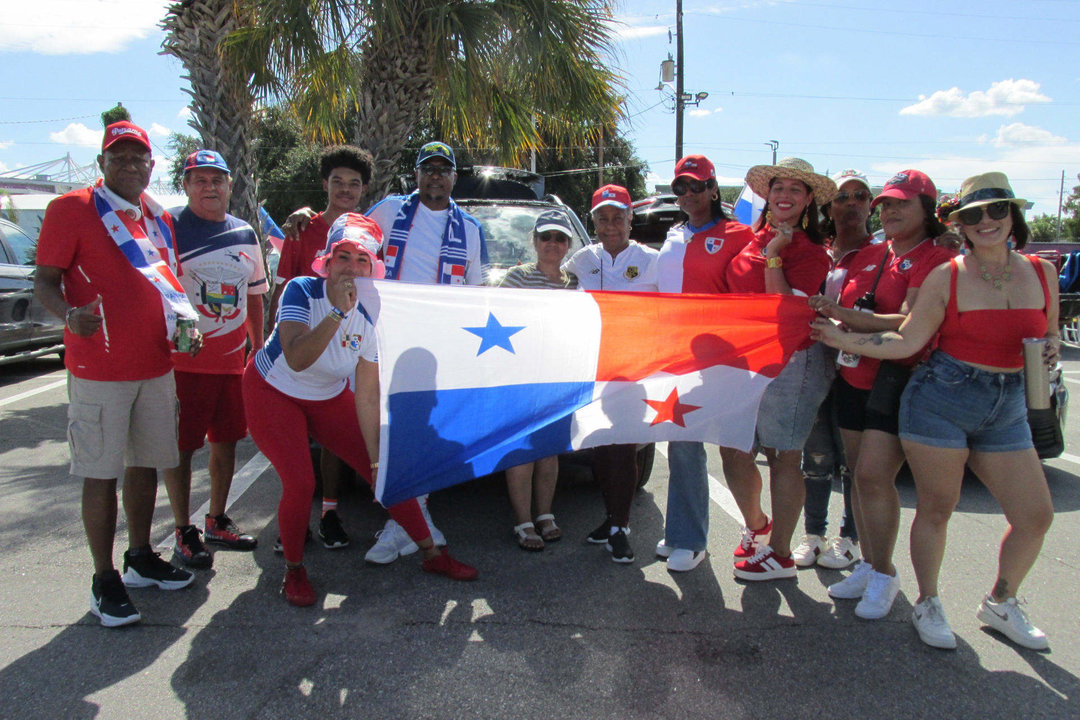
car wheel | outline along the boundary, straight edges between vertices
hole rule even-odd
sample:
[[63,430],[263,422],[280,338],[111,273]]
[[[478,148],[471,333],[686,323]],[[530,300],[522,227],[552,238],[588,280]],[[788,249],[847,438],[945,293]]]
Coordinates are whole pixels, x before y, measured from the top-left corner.
[[639,489],[645,486],[650,477],[654,461],[655,453],[655,443],[650,443],[640,447],[637,452],[637,459],[638,475],[637,488]]

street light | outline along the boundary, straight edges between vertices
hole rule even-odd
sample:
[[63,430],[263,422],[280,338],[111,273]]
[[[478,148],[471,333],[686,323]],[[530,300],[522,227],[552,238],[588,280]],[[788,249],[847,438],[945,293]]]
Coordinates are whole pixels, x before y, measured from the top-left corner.
[[772,165],[776,166],[777,154],[777,150],[780,143],[776,140],[772,140],[762,143],[771,147],[772,151]]

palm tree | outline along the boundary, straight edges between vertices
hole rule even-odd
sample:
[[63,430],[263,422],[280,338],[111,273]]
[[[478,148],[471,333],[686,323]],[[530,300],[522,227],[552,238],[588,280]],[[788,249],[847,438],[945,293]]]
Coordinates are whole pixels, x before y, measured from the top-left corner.
[[[614,126],[621,114],[620,78],[609,68],[611,37],[609,0],[235,0],[250,9],[252,22],[237,27],[225,43],[225,55],[251,79],[250,87],[270,101],[288,101],[313,138],[323,141],[351,141],[370,149],[377,162],[369,197],[383,196],[412,132],[430,111],[451,136],[447,138],[504,164],[517,162],[544,137],[566,145],[592,145],[601,126]],[[206,0],[190,4],[220,6],[227,0]]]
[[171,4],[161,26],[168,32],[161,52],[178,58],[185,67],[190,86],[192,118],[188,122],[199,134],[202,145],[222,153],[231,169],[234,183],[230,212],[259,229],[253,145],[255,95],[246,75],[222,51],[222,43],[229,36],[252,21],[251,9],[245,2],[234,0],[183,0]]

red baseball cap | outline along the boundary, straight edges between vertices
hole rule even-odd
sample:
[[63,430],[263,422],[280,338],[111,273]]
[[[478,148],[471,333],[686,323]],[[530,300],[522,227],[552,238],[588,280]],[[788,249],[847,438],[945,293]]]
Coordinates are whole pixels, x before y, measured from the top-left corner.
[[118,121],[107,126],[104,135],[102,143],[102,153],[117,142],[128,140],[136,142],[144,146],[146,150],[152,152],[152,149],[147,132],[141,128],[128,121]]
[[675,167],[674,175],[676,180],[681,176],[686,175],[703,182],[716,178],[713,164],[704,155],[688,155],[678,161]]
[[609,205],[617,207],[621,209],[628,209],[631,205],[631,201],[630,194],[624,187],[612,184],[608,184],[596,190],[592,197],[591,212],[603,206]]
[[372,266],[372,279],[383,279],[385,275],[385,265],[378,257],[382,239],[382,231],[377,223],[364,215],[350,212],[342,215],[332,224],[327,236],[325,250],[314,258],[311,268],[319,277],[327,277],[327,264],[336,248],[343,244],[352,245],[369,256]]
[[937,198],[936,186],[926,174],[916,170],[908,169],[899,172],[886,182],[881,193],[871,202],[871,209],[877,206],[885,198],[911,199],[920,195],[926,195],[936,202]]

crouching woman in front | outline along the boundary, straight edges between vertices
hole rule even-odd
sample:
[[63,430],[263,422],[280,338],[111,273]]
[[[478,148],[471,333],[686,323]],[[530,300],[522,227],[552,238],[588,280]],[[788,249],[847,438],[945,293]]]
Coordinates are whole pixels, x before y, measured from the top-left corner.
[[[357,303],[356,277],[383,278],[386,269],[376,255],[382,235],[376,223],[357,213],[346,213],[332,225],[325,250],[311,264],[318,277],[301,277],[292,279],[283,291],[276,328],[246,369],[243,381],[243,394],[251,437],[279,474],[283,490],[278,510],[279,527],[286,566],[283,590],[288,601],[295,606],[310,606],[318,600],[302,562],[315,482],[309,447],[309,436],[341,458],[371,484],[377,463],[379,425],[378,370],[374,325],[363,307]],[[459,580],[475,579],[477,570],[452,558],[445,549],[435,547],[418,502],[414,498],[387,508],[392,518],[400,524],[423,551],[423,570]],[[355,377],[356,395],[349,389],[349,377]]]
[[921,640],[931,646],[952,650],[957,644],[938,596],[938,579],[945,548],[948,520],[959,498],[966,462],[1000,503],[1009,524],[1001,543],[997,579],[975,613],[978,619],[1024,647],[1041,650],[1049,646],[1046,636],[1017,604],[1016,591],[1036,560],[1053,517],[1051,497],[1028,427],[1023,372],[1023,339],[1046,337],[1045,362],[1055,363],[1059,349],[1057,272],[1049,262],[1012,251],[1025,245],[1029,233],[1019,209],[1025,202],[1015,198],[1005,175],[990,172],[964,181],[958,207],[949,217],[959,223],[969,254],[939,266],[927,276],[910,314],[896,332],[846,333],[823,317],[813,323],[812,336],[838,349],[882,359],[906,358],[940,332],[938,350],[913,373],[900,402],[899,435],[916,483],[917,508],[911,531],[911,556],[920,591],[911,618]]

